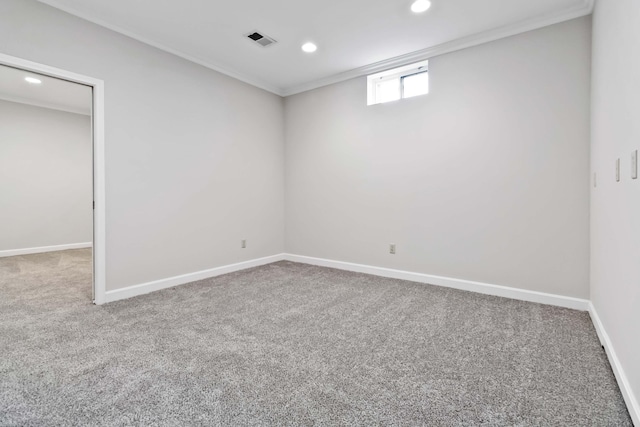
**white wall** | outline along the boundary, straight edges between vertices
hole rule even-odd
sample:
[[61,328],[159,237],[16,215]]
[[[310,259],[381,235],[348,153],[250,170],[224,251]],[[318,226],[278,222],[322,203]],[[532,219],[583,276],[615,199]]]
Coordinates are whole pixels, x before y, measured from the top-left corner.
[[[633,150],[640,150],[640,52],[637,47],[640,36],[640,3],[636,0],[601,0],[596,2],[593,33],[592,133],[591,169],[598,175],[597,188],[592,188],[591,213],[591,298],[636,397],[636,411],[640,410],[638,399],[640,395],[640,179],[630,179],[630,155]],[[615,161],[621,159],[621,182],[615,181]],[[636,424],[640,414],[636,412]]]
[[[87,116],[0,100],[0,251],[92,242],[92,151],[91,118]],[[87,88],[89,101],[92,92]]]
[[[0,4],[0,52],[105,80],[107,240],[106,245],[107,291],[283,252],[284,185],[283,162],[283,104],[281,98],[32,0],[2,0]],[[248,249],[240,249],[240,239],[248,239]]]
[[[589,297],[589,163],[590,17],[586,17],[432,59],[429,65],[431,92],[428,96],[366,107],[366,78],[360,78],[285,98],[286,140],[286,249],[291,253],[471,280],[581,298]],[[397,243],[397,255],[388,254],[389,243]]]

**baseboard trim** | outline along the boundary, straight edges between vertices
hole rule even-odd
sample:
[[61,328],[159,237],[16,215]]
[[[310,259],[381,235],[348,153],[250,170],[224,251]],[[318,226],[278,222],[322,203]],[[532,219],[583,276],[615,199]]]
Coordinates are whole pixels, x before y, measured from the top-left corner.
[[167,278],[106,292],[105,303],[117,301],[184,284],[283,260],[339,269],[349,271],[440,286],[484,294],[562,307],[584,311],[590,311],[590,301],[583,299],[514,288],[498,285],[433,275],[353,263],[291,254],[283,253],[275,255]]
[[640,403],[636,397],[631,387],[610,339],[599,316],[592,302],[589,302],[589,313],[601,343],[604,348],[609,361],[622,394],[633,422],[635,426],[640,426]]
[[384,277],[411,281],[479,293],[525,301],[550,305],[585,311],[589,310],[589,300],[508,287],[460,279],[425,274],[413,272],[333,260],[290,254],[285,254],[285,259],[290,261],[374,275]]
[[126,299],[164,289],[218,276],[250,268],[264,265],[279,261],[284,260],[284,253],[271,256],[265,257],[228,265],[200,271],[158,280],[114,290],[107,291],[105,297],[105,303]]
[[85,243],[80,243],[60,245],[18,249],[0,251],[0,258],[7,257],[51,252],[67,250],[73,249],[92,248],[92,242],[87,242]]

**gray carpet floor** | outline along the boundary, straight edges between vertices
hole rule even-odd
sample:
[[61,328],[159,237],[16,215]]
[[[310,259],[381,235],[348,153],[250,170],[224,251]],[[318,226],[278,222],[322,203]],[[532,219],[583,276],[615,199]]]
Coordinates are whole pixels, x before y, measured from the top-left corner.
[[286,262],[280,262],[98,307],[90,304],[90,253],[87,249],[0,259],[0,426],[248,425],[556,426],[628,426],[632,425],[611,370],[587,313],[402,281]]

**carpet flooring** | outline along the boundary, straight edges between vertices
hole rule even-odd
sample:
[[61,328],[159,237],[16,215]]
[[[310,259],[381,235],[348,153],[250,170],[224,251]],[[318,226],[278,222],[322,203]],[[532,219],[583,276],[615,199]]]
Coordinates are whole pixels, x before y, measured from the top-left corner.
[[60,252],[0,259],[0,426],[152,426],[221,425],[560,426],[632,426],[620,392],[587,313],[420,284],[287,262],[280,262],[102,306],[90,305],[90,250]]

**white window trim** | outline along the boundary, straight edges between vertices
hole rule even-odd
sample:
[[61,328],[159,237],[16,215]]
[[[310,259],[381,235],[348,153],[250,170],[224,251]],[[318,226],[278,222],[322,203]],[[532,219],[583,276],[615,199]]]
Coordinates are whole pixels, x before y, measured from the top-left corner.
[[[367,85],[368,89],[367,98],[367,105],[373,105],[380,104],[380,102],[376,102],[377,96],[376,91],[377,83],[398,78],[402,84],[402,78],[420,73],[428,72],[428,60],[427,60],[416,63],[414,63],[370,75],[367,78]],[[403,89],[401,84],[401,90],[400,99],[404,99]]]

